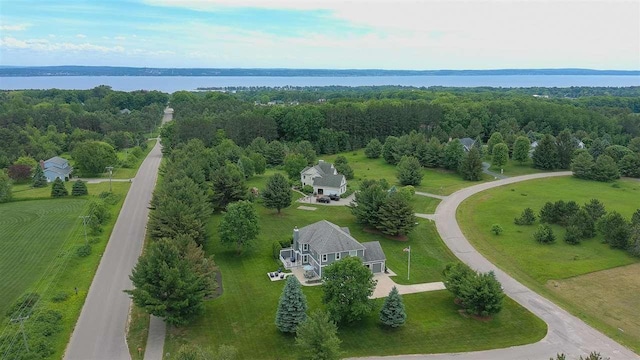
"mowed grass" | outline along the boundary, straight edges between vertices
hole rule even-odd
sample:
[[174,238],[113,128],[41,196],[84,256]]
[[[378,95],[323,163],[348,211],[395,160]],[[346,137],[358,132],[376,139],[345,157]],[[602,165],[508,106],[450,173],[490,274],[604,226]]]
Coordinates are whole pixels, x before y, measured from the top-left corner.
[[[349,164],[354,171],[354,179],[348,182],[357,189],[361,181],[365,179],[386,179],[392,185],[398,185],[396,166],[386,163],[383,158],[373,159],[367,158],[364,154],[364,149],[332,155],[325,155],[318,157],[329,162],[334,162],[337,156],[342,155],[347,159]],[[424,176],[420,185],[415,186],[416,191],[431,193],[439,195],[448,195],[460,189],[478,183],[463,180],[461,176],[454,172],[441,169],[423,169]],[[491,177],[483,175],[483,181],[488,181]]]
[[[349,227],[353,236],[360,241],[380,241],[387,257],[387,266],[399,275],[393,279],[400,283],[414,283],[440,281],[442,268],[454,258],[439,238],[433,224],[422,220],[407,242],[399,242],[363,231],[346,208],[317,206],[315,211],[299,210],[296,204],[279,215],[256,203],[260,218],[261,232],[253,248],[241,255],[219,243],[217,230],[221,215],[214,215],[209,225],[210,238],[206,248],[207,253],[213,255],[222,273],[223,296],[206,303],[204,314],[188,327],[169,329],[164,353],[175,353],[181,344],[189,342],[214,349],[223,344],[235,346],[239,351],[240,359],[292,359],[297,357],[293,336],[280,334],[274,325],[275,313],[284,282],[271,282],[266,274],[283,266],[271,257],[271,246],[274,241],[290,239],[294,226],[302,227],[323,219]],[[475,350],[509,346],[533,342],[542,338],[546,332],[545,324],[520,306],[509,300],[505,303],[505,310],[492,321],[482,322],[460,316],[451,296],[447,291],[408,295],[404,297],[409,320],[404,328],[392,331],[380,327],[377,318],[383,299],[376,300],[376,310],[366,318],[354,325],[342,327],[339,332],[345,356],[385,355]],[[321,309],[321,287],[306,287],[302,288],[307,297],[310,309]],[[411,280],[406,280],[407,254],[401,250],[410,244],[412,248]]]
[[[147,148],[143,150],[143,154],[133,163],[131,168],[127,168],[117,167],[113,170],[112,178],[117,179],[130,179],[135,177],[137,173],[138,169],[142,162],[155,145],[157,140],[153,139],[147,141]],[[126,150],[120,150],[117,154],[119,160],[123,160],[127,158],[128,151],[131,149]],[[109,177],[108,173],[104,173],[100,176],[106,178]]]
[[41,200],[0,204],[0,261],[0,314],[4,314],[7,308],[24,292],[44,275],[48,267],[55,259],[65,242],[81,223],[77,217],[83,214],[86,200],[82,199],[62,199],[58,200]]
[[[640,263],[634,264],[596,272],[562,280],[547,282],[547,288],[559,297],[573,304],[578,311],[577,315],[581,317],[585,314],[602,314],[599,318],[603,323],[632,339],[640,339],[640,296],[640,282],[638,278],[640,271]],[[593,288],[594,283],[598,285],[597,291],[589,291],[587,297],[584,290]]]
[[415,213],[428,214],[433,214],[441,200],[434,198],[415,194],[411,199],[410,203],[413,207]]
[[[563,241],[565,229],[556,225],[552,226],[557,239],[554,244],[542,245],[534,241],[533,234],[538,225],[518,226],[512,223],[525,207],[531,207],[537,214],[546,201],[572,200],[582,205],[594,197],[603,202],[608,211],[616,210],[628,219],[640,205],[640,182],[632,180],[621,180],[614,183],[602,183],[582,180],[571,177],[534,180],[493,189],[479,193],[466,200],[458,210],[457,218],[465,235],[476,248],[495,264],[534,290],[552,299],[576,315],[580,316],[615,339],[640,352],[640,338],[630,336],[607,324],[610,316],[602,311],[586,312],[577,306],[585,300],[571,296],[563,297],[545,287],[548,282],[561,280],[640,262],[625,251],[612,249],[602,242],[602,235],[584,241],[578,245],[569,245]],[[593,293],[601,293],[613,301],[614,293],[602,291],[611,284],[596,282],[580,282],[582,297],[588,297]],[[495,236],[490,231],[492,224],[500,224],[504,229],[503,235]],[[623,311],[637,312],[637,307],[628,307]],[[640,277],[635,276],[635,281],[640,284]],[[621,292],[631,291],[621,286]]]
[[[531,159],[523,163],[516,161],[510,159],[505,166],[502,167],[504,175],[511,177],[530,174],[534,173],[547,172],[551,172],[549,171],[537,169],[532,166],[533,163]],[[501,168],[491,165],[490,170],[500,174]],[[488,157],[487,162],[491,163],[491,157]]]

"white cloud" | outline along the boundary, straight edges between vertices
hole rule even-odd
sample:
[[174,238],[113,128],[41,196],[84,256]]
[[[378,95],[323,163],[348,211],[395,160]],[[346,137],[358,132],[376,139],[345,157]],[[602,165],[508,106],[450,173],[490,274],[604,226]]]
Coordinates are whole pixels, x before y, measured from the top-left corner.
[[123,36],[117,36],[113,38],[116,40],[124,40],[127,38]]
[[79,38],[86,38],[87,36],[83,34],[77,34],[76,37]]
[[0,49],[10,50],[15,49],[32,50],[40,52],[54,52],[58,51],[73,52],[88,52],[111,53],[124,53],[125,51],[124,47],[118,46],[109,47],[87,43],[82,43],[58,42],[60,43],[51,42],[46,39],[34,39],[22,40],[11,37],[0,38]]
[[32,25],[27,23],[23,23],[21,24],[1,24],[0,27],[0,31],[23,31],[30,27]]

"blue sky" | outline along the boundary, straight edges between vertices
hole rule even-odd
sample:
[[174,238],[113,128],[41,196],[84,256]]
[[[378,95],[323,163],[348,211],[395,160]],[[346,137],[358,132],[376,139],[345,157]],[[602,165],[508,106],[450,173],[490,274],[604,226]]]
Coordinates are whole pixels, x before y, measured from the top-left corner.
[[398,0],[394,1],[332,0],[114,0],[108,1],[0,0],[0,65],[97,65],[163,67],[240,67],[434,69],[556,68],[571,67],[605,69],[640,69],[640,1],[523,1],[478,1]]

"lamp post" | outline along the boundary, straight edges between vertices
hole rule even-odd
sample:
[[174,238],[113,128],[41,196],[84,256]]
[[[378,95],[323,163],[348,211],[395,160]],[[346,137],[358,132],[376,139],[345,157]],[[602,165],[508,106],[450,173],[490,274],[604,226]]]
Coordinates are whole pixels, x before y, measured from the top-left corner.
[[108,192],[112,192],[112,178],[113,166],[107,166],[106,169],[109,173],[109,179],[110,191]]

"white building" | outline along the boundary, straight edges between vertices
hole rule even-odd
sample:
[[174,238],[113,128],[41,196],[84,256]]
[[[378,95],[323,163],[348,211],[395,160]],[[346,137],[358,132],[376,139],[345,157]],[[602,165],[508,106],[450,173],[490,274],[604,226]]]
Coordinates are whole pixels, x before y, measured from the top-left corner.
[[333,165],[322,160],[319,160],[318,164],[312,167],[307,167],[301,171],[301,180],[302,186],[308,185],[312,186],[315,194],[322,195],[329,195],[333,194],[340,195],[346,192],[347,184],[346,178],[341,174],[339,174]]

